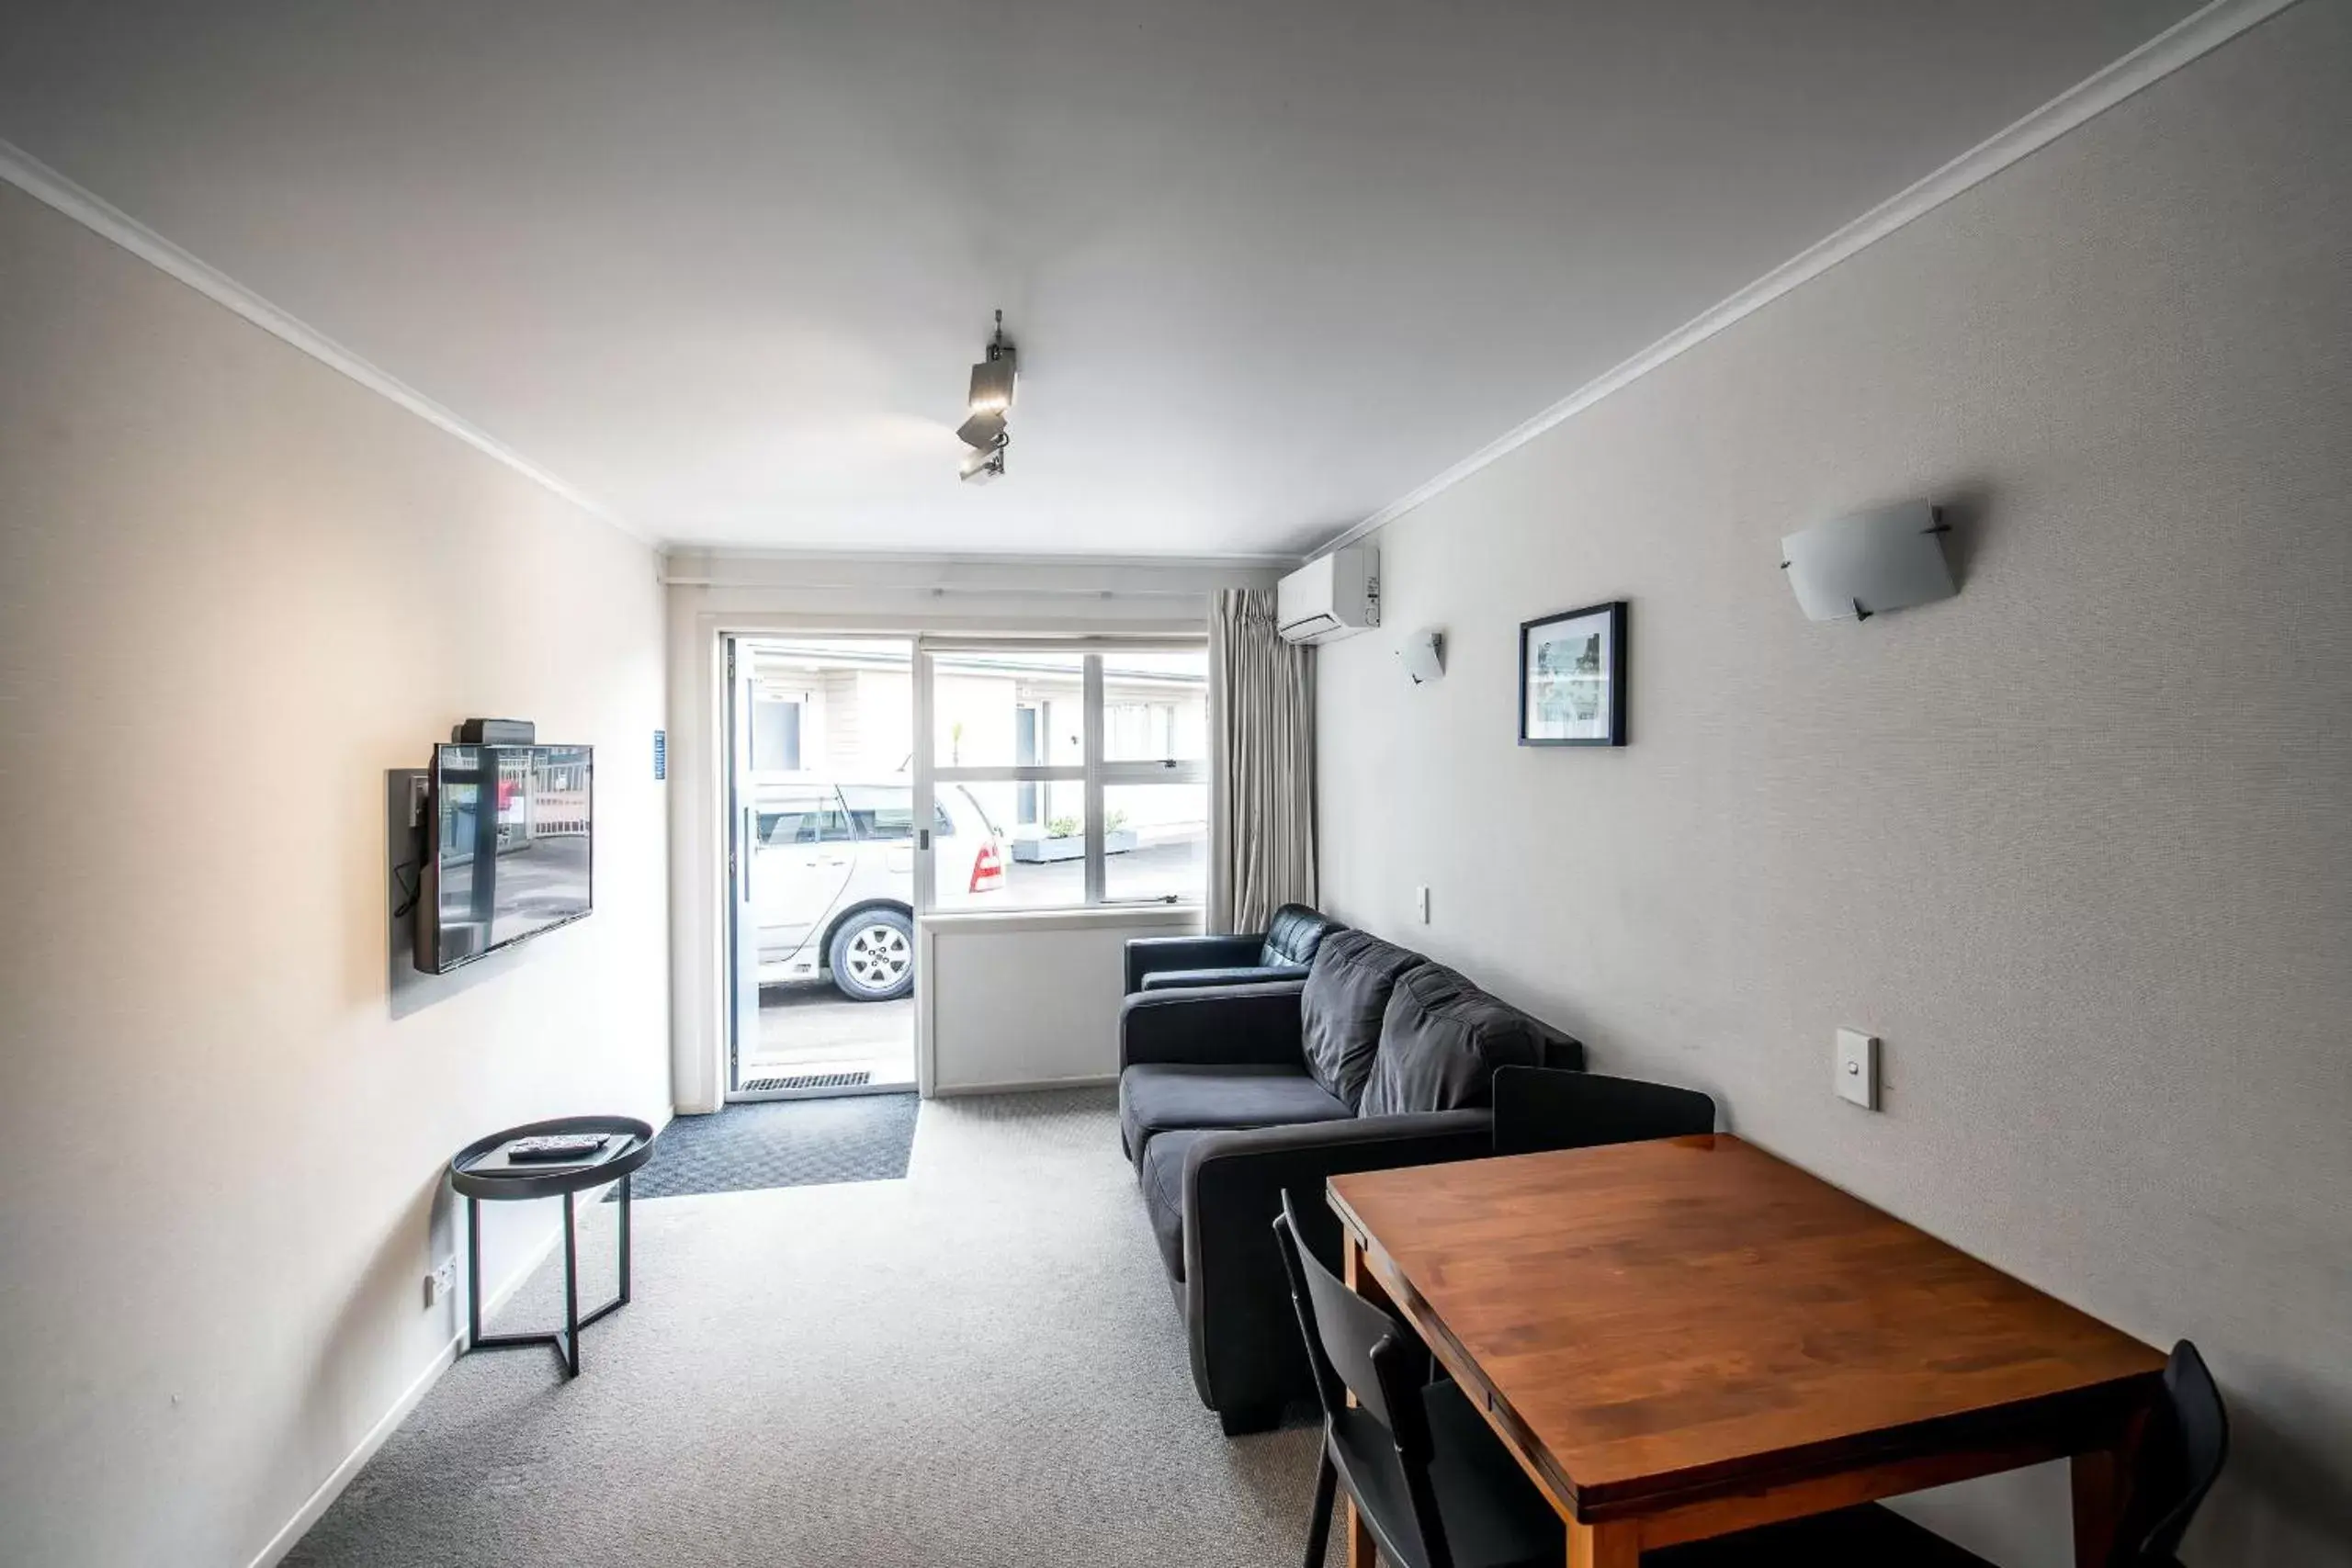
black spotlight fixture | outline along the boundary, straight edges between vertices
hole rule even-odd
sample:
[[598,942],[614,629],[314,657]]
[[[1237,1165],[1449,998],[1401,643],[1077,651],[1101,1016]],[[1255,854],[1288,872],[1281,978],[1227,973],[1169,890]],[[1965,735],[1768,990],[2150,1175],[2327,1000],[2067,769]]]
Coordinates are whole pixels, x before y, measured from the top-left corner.
[[970,449],[961,465],[960,478],[967,482],[986,483],[1003,474],[1009,441],[1008,419],[1017,389],[1017,357],[1013,345],[1004,338],[1001,310],[995,312],[995,330],[984,359],[972,367],[967,399],[967,417],[956,433]]

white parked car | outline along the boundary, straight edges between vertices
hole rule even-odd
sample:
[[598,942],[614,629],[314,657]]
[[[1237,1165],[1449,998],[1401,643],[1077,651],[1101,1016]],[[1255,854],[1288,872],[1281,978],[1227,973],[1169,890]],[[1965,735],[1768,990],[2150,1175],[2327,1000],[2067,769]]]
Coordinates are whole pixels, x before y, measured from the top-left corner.
[[[913,986],[913,846],[912,786],[902,779],[876,782],[763,783],[757,791],[757,840],[751,884],[759,922],[758,981],[764,984],[828,976],[843,996],[858,1001],[882,1001],[907,996]],[[969,790],[950,784],[936,791],[933,846],[939,903],[1003,890],[1006,850],[1002,836]]]

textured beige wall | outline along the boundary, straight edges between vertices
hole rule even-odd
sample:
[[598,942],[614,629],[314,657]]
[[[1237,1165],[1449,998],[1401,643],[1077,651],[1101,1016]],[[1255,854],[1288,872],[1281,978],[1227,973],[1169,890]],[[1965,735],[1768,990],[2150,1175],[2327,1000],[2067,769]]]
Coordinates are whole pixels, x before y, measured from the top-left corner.
[[[594,1109],[660,1117],[669,1104],[664,807],[649,753],[663,705],[662,605],[653,554],[9,187],[0,186],[0,1563],[244,1565],[449,1343],[455,1303],[426,1309],[421,1285],[432,1259],[458,1247],[438,1170],[461,1142],[519,1119]],[[386,769],[413,766],[466,714],[528,716],[551,738],[599,746],[596,912],[587,920],[453,977],[399,981],[387,944]],[[514,1269],[551,1220],[495,1228],[488,1275]]]
[[[2152,1342],[2192,1336],[2210,1352],[2233,1404],[2239,1453],[2190,1550],[2204,1568],[2352,1562],[2352,5],[2312,0],[2256,29],[1574,419],[1382,532],[1388,627],[1323,650],[1320,677],[1322,876],[1337,913],[1431,952],[1589,1040],[1597,1067],[1697,1084],[1720,1096],[1736,1130]],[[1920,498],[1954,507],[1966,587],[1955,601],[1857,624],[1808,625],[1775,567],[1781,533],[1869,503]],[[1516,622],[1619,595],[1632,601],[1632,747],[1617,753],[1514,747]],[[2065,1562],[2063,1484],[2046,1472],[1934,1498],[1935,1516],[2014,1566]],[[1831,1034],[1841,1023],[1884,1035],[1889,1087],[1875,1117],[1831,1098]],[[1404,631],[1443,626],[1451,668],[1438,685],[1409,688],[1392,652]],[[1433,886],[1432,924],[1410,923],[1415,884]]]

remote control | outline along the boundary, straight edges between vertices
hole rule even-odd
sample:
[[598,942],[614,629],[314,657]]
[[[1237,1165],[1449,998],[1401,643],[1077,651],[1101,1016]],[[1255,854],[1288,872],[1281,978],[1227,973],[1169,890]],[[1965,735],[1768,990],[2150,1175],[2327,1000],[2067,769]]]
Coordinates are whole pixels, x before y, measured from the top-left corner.
[[564,1160],[589,1155],[602,1148],[609,1138],[609,1134],[555,1134],[538,1135],[514,1140],[507,1145],[508,1159],[519,1162]]

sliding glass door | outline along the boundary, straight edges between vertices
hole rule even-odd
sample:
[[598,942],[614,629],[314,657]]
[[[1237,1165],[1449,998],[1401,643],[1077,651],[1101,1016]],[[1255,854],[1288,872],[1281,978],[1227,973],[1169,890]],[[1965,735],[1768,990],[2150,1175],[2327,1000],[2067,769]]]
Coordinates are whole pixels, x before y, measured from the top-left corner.
[[946,807],[919,818],[914,801],[913,648],[910,639],[741,634],[726,642],[729,711],[728,874],[732,891],[733,998],[729,1098],[757,1099],[909,1089],[915,1081],[915,918],[921,900],[916,848],[919,822],[931,820],[940,843],[971,847],[980,862],[991,830],[977,814]]

